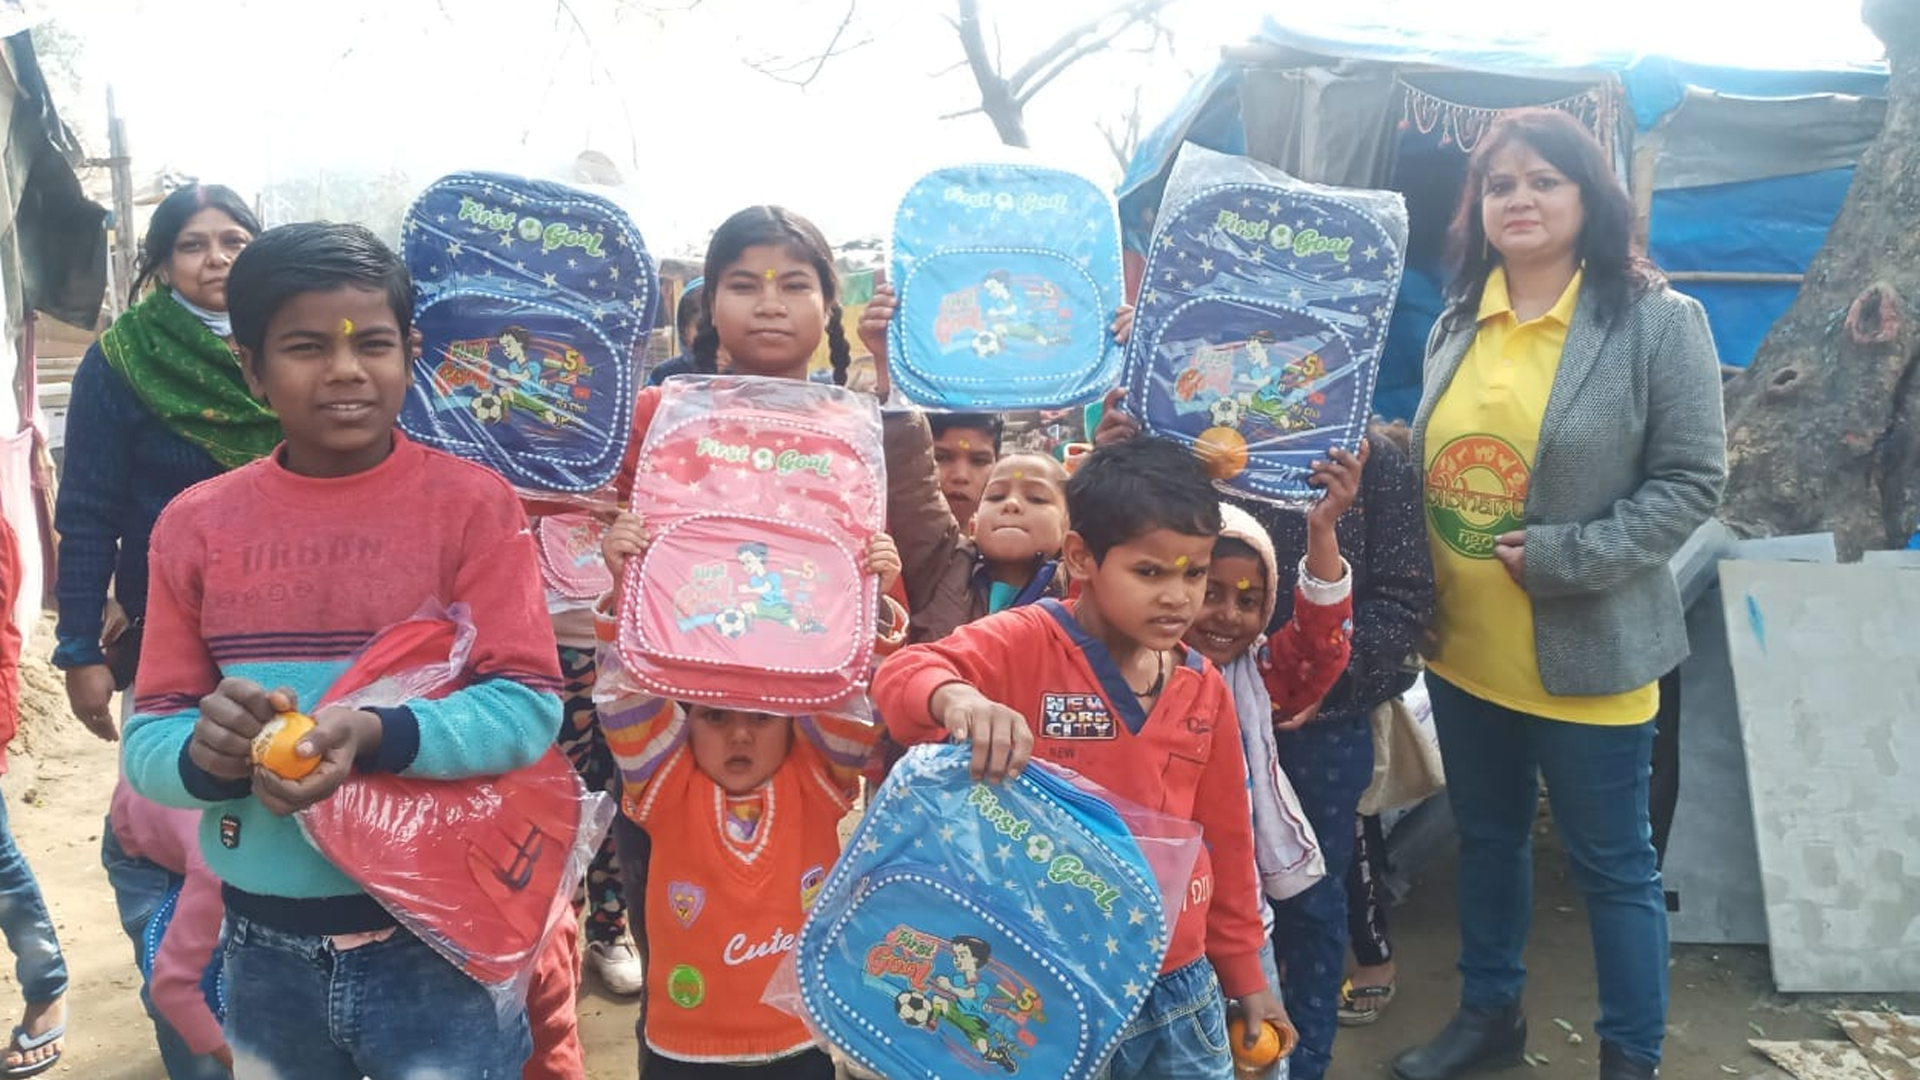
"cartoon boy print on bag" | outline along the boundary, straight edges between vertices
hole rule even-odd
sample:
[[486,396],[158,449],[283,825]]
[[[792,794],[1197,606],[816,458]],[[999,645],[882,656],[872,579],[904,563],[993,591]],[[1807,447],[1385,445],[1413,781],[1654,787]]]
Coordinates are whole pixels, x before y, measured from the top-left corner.
[[[1038,992],[1006,965],[992,961],[992,947],[983,937],[960,934],[949,940],[902,925],[869,951],[869,981],[877,989],[892,993],[897,1018],[908,1027],[941,1035],[957,1056],[997,1066],[1014,1074],[1038,1037],[1027,1025],[1044,1025],[1046,1019]],[[937,968],[946,968],[944,973],[928,977]]]
[[826,626],[816,617],[812,598],[830,580],[811,559],[778,569],[769,544],[753,541],[738,545],[735,566],[711,562],[693,567],[693,579],[675,593],[675,603],[680,615],[677,623],[683,632],[707,625],[725,638],[738,638],[754,630],[757,624],[770,623],[804,635],[826,633]]

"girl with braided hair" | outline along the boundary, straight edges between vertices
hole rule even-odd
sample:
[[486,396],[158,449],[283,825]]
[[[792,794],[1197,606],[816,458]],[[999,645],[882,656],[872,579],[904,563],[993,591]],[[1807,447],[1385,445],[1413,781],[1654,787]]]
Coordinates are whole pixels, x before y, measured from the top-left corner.
[[732,215],[713,235],[705,261],[702,312],[693,347],[694,371],[715,371],[719,349],[724,348],[733,374],[804,379],[823,333],[829,345],[833,384],[845,386],[851,353],[843,325],[838,282],[831,249],[821,232],[809,220],[781,207],[764,205],[746,208]]

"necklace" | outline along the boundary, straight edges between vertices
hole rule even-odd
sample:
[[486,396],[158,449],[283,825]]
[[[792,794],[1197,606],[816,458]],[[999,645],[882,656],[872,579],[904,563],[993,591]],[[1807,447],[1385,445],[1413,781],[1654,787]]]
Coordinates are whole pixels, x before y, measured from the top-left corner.
[[[1146,690],[1133,690],[1139,698],[1148,698],[1157,697],[1164,687],[1167,675],[1166,652],[1160,652],[1157,659],[1158,664],[1156,677],[1152,684]],[[1129,683],[1129,690],[1134,689]]]

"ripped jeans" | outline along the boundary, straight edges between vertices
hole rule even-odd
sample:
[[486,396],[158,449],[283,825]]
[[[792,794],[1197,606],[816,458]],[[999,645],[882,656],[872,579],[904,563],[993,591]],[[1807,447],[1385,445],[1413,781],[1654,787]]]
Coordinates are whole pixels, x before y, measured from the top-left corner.
[[326,937],[283,932],[230,912],[224,958],[228,1011],[224,1027],[235,1054],[235,1080],[439,1080],[518,1080],[532,1044],[524,1009],[499,1018],[487,991],[415,936],[397,929],[387,938],[342,951]]

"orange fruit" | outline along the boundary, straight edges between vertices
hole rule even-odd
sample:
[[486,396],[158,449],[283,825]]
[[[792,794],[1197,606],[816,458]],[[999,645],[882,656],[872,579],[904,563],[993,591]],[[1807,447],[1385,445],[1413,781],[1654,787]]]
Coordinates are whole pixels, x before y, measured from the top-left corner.
[[1217,480],[1227,480],[1244,471],[1248,462],[1247,441],[1236,428],[1216,426],[1207,429],[1199,435],[1194,450],[1206,465],[1211,476]]
[[309,775],[321,763],[318,756],[307,758],[299,756],[295,749],[299,741],[317,725],[312,718],[302,713],[289,711],[280,713],[254,737],[251,747],[251,757],[254,762],[284,779],[297,780]]
[[1298,1037],[1291,1027],[1277,1027],[1270,1022],[1264,1022],[1253,1048],[1249,1049],[1244,1046],[1245,1022],[1240,1016],[1229,1019],[1230,1048],[1235,1064],[1242,1069],[1263,1069],[1290,1053]]

